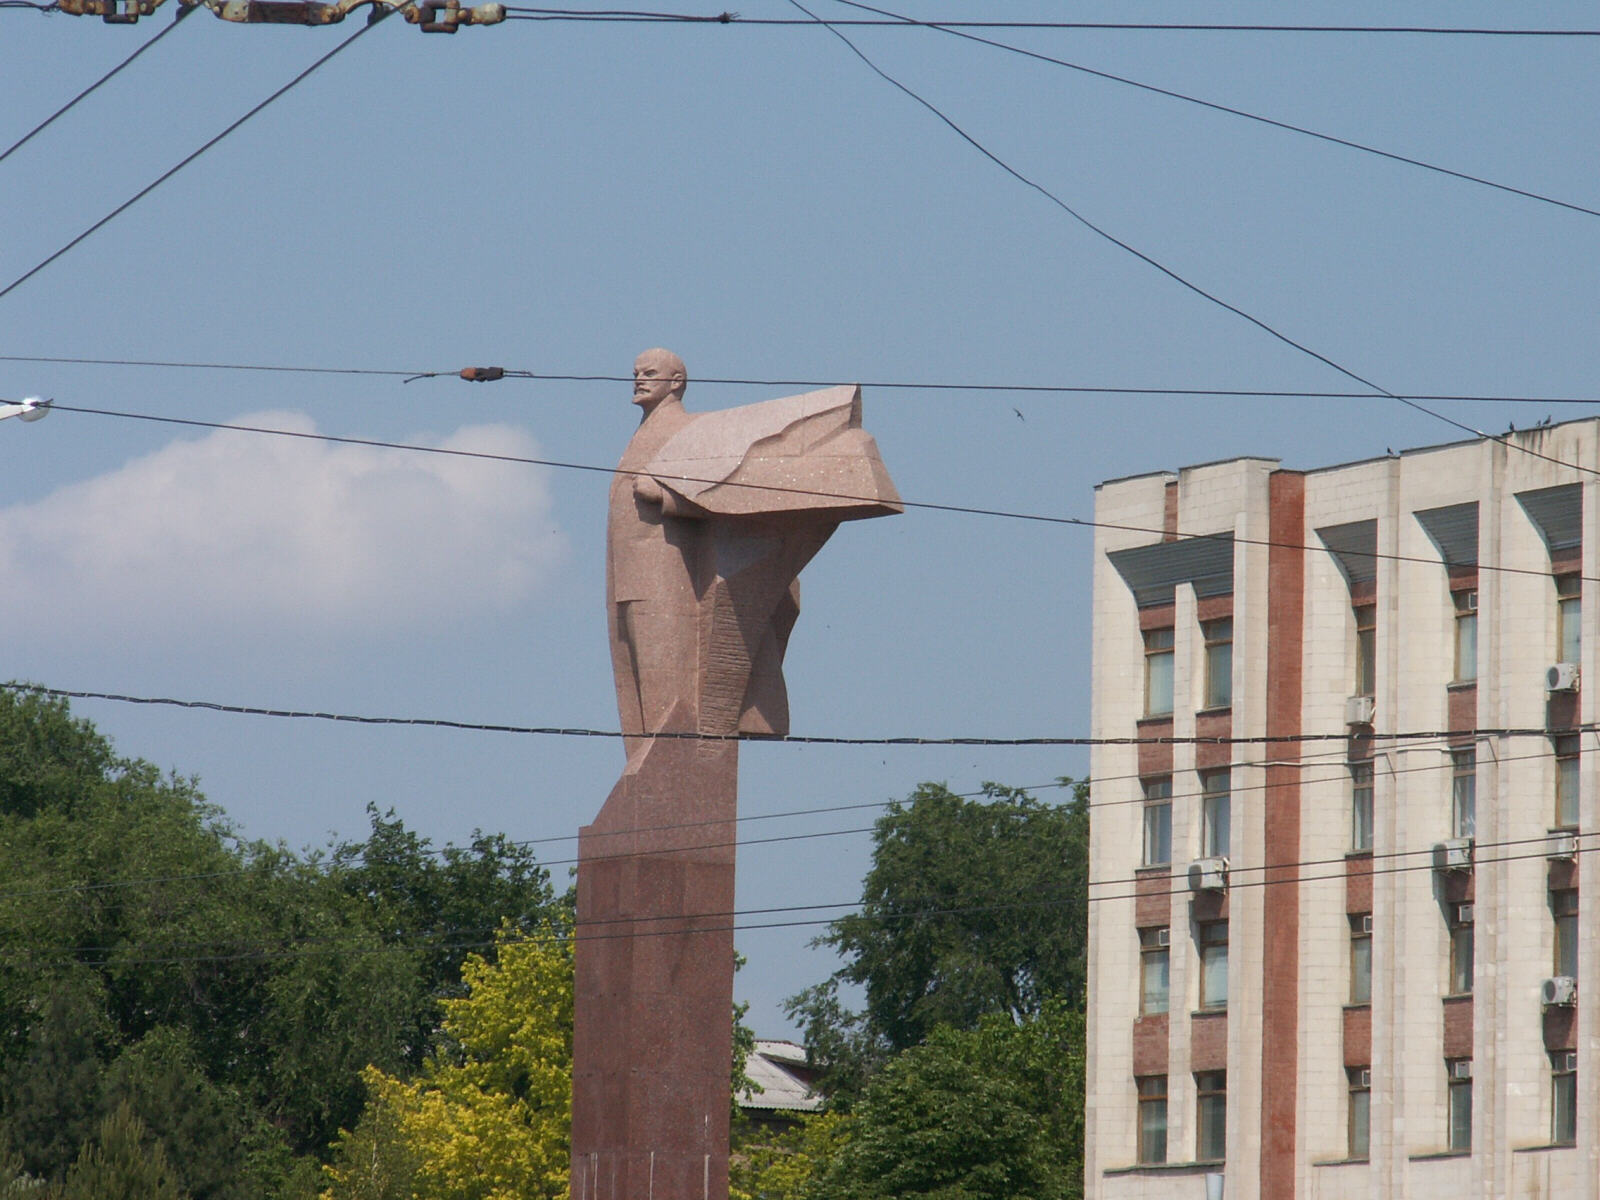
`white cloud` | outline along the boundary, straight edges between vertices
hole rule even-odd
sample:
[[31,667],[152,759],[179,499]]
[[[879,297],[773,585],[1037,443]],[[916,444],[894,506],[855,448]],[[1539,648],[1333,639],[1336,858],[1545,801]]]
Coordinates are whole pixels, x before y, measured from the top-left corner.
[[[181,440],[96,478],[64,487],[40,501],[0,511],[0,572],[9,593],[83,637],[93,632],[165,640],[249,629],[350,634],[419,630],[514,608],[527,600],[565,557],[565,540],[553,524],[545,467],[218,430],[198,440]],[[506,426],[480,424],[424,445],[535,458],[539,448],[525,432]],[[299,412],[264,412],[239,418],[235,423],[315,433],[315,422]]]

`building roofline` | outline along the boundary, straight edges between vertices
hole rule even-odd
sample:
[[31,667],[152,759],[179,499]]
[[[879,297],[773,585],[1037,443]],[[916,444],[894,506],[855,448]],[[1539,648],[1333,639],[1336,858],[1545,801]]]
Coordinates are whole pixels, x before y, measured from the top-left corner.
[[1176,480],[1177,473],[1169,470],[1161,469],[1159,470],[1149,471],[1103,480],[1094,485],[1094,490],[1098,490],[1103,487],[1154,477],[1160,477],[1169,480]]
[[[1451,441],[1402,448],[1397,452],[1307,468],[1282,468],[1299,471],[1308,475],[1324,473],[1412,455],[1447,450],[1489,441],[1501,441],[1531,432],[1545,432],[1581,424],[1600,424],[1600,416],[1589,415],[1545,425],[1534,426],[1499,435],[1485,433]],[[1102,487],[1157,476],[1173,479],[1188,471],[1240,462],[1259,461],[1281,464],[1281,460],[1269,456],[1245,454],[1182,466],[1175,470],[1163,469],[1104,480],[1094,486],[1097,491]]]

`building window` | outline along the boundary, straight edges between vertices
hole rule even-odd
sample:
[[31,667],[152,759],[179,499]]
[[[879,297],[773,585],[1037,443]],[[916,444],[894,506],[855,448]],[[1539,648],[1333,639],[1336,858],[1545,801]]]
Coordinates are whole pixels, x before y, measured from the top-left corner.
[[1579,951],[1579,938],[1578,919],[1579,899],[1577,889],[1561,889],[1550,892],[1551,907],[1554,917],[1554,975],[1567,976],[1576,979],[1578,975]]
[[1473,989],[1474,967],[1474,903],[1462,903],[1454,903],[1449,906],[1450,972],[1448,993],[1458,995],[1470,993]]
[[1201,963],[1200,1006],[1207,1009],[1226,1008],[1228,996],[1228,921],[1202,923],[1199,928],[1199,942]]
[[1556,762],[1556,786],[1555,823],[1558,828],[1576,828],[1579,823],[1580,752],[1579,737],[1572,735],[1554,739]]
[[1552,1142],[1556,1144],[1574,1144],[1576,1140],[1577,1118],[1577,1094],[1576,1055],[1575,1051],[1560,1051],[1551,1055],[1552,1077]]
[[1371,1067],[1354,1067],[1347,1070],[1349,1091],[1347,1143],[1349,1159],[1365,1159],[1369,1157],[1371,1078]]
[[1369,604],[1355,607],[1356,647],[1355,694],[1359,696],[1373,696],[1375,692],[1376,658],[1376,605]]
[[1202,789],[1202,856],[1225,856],[1229,853],[1231,830],[1230,812],[1231,804],[1229,770],[1202,773],[1200,777]]
[[1144,805],[1143,820],[1143,866],[1167,865],[1171,860],[1171,777],[1143,780]]
[[1170,959],[1170,927],[1162,926],[1139,929],[1141,960],[1141,996],[1140,1011],[1142,1015],[1167,1013],[1169,1009]]
[[1475,836],[1476,755],[1475,747],[1451,751],[1452,767],[1452,836],[1456,838],[1471,838]]
[[1556,578],[1558,629],[1558,661],[1576,664],[1581,662],[1581,581],[1579,575],[1564,575]]
[[1222,1161],[1225,1157],[1226,1095],[1226,1072],[1222,1071],[1199,1072],[1195,1076],[1197,1095],[1197,1161],[1204,1162]]
[[1174,632],[1172,628],[1146,630],[1144,634],[1146,716],[1170,716],[1173,710]]
[[1373,844],[1373,767],[1371,761],[1349,764],[1352,804],[1352,822],[1351,849],[1357,851],[1371,851]]
[[1452,597],[1455,613],[1455,681],[1468,682],[1477,678],[1477,591],[1473,589],[1453,592]]
[[1362,1005],[1371,1003],[1372,939],[1372,915],[1368,913],[1349,914],[1351,944],[1350,948],[1351,976],[1350,1004]]
[[1138,1144],[1138,1161],[1142,1164],[1157,1164],[1167,1162],[1167,1076],[1143,1076],[1136,1079],[1139,1111]]
[[1231,706],[1233,623],[1230,617],[1202,623],[1205,651],[1206,680],[1204,707],[1210,708]]
[[1472,1059],[1453,1059],[1447,1061],[1448,1090],[1449,1149],[1453,1151],[1470,1151],[1472,1144]]

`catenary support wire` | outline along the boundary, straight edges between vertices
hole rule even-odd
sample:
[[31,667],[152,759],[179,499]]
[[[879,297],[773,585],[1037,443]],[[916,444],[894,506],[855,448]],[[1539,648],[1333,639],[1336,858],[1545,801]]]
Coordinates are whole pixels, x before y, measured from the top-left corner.
[[0,163],[3,161],[100,87],[106,83],[172,32],[193,9],[181,5],[175,13],[173,22],[143,44],[109,71],[76,95],[65,104],[0,153]]
[[318,59],[288,82],[131,197],[30,269],[0,290],[0,300],[78,245],[223,140],[368,32],[387,14],[387,10],[374,9],[372,20]]

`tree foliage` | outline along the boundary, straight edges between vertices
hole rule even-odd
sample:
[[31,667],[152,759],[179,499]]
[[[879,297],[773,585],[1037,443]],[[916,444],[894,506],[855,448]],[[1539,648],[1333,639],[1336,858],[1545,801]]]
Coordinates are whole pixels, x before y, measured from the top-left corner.
[[819,1181],[826,1168],[840,1152],[849,1135],[852,1118],[841,1112],[825,1112],[797,1116],[790,1127],[779,1130],[746,1122],[741,1125],[730,1163],[730,1200],[819,1200]]
[[144,1124],[126,1103],[120,1104],[100,1122],[95,1138],[85,1144],[66,1175],[64,1186],[55,1193],[59,1200],[188,1200],[160,1140],[151,1137]]
[[427,1059],[419,1076],[408,1082],[372,1068],[365,1075],[373,1098],[363,1124],[343,1137],[323,1200],[384,1200],[401,1196],[424,1200],[555,1200],[567,1194],[570,1135],[573,980],[571,940],[552,931],[525,940],[508,928],[502,932],[495,964],[474,954],[463,967],[467,996],[445,1001],[444,1044]]
[[448,998],[459,994],[467,946],[490,943],[503,918],[527,927],[558,907],[545,872],[525,849],[480,833],[469,847],[435,851],[392,815],[370,810],[372,836],[319,855],[241,839],[192,781],[117,755],[106,740],[57,701],[0,690],[0,945],[0,1144],[11,1145],[28,1177],[63,1184],[106,1118],[124,1106],[163,1153],[179,1189],[196,1200],[239,1200],[292,1195],[308,1160],[324,1154],[340,1129],[355,1126],[366,1102],[365,1067],[407,1076],[422,1065]]
[[1072,1200],[1082,1196],[1084,1075],[1082,1015],[1052,1003],[1019,1024],[1000,1014],[983,1018],[975,1029],[936,1028],[922,1044],[898,1054],[871,1079],[842,1130],[842,1144],[798,1195],[814,1200]]
[[[875,825],[873,863],[864,881],[861,912],[835,920],[817,943],[834,948],[846,961],[828,980],[790,999],[787,1009],[804,1027],[808,1051],[828,1069],[824,1085],[844,1099],[856,1094],[889,1055],[921,1044],[936,1028],[974,1029],[987,1014],[1002,1014],[1017,1022],[1037,1016],[1051,998],[1082,1006],[1086,973],[1088,787],[1079,781],[1066,805],[1043,804],[1021,789],[986,783],[982,800],[959,797],[940,784],[922,784],[905,803],[894,803]],[[866,994],[863,1012],[848,1011],[839,994],[844,985],[860,985]]]

